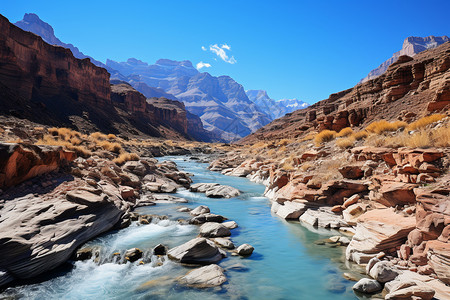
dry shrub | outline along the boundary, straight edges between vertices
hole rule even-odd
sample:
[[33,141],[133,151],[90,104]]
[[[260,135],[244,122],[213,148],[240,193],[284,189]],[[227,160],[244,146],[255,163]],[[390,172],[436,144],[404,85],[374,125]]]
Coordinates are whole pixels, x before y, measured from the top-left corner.
[[262,141],[260,141],[252,145],[251,146],[250,148],[253,149],[258,149],[266,147],[266,143]]
[[107,137],[107,138],[111,140],[112,139],[116,139],[117,138],[116,135],[112,134],[108,134]]
[[79,138],[77,137],[73,137],[69,139],[69,141],[72,145],[76,146],[82,144],[83,141]]
[[291,139],[281,139],[278,144],[280,146],[285,146],[293,142],[292,141]]
[[352,147],[354,145],[355,139],[353,137],[350,137],[346,138],[342,138],[337,140],[336,143],[337,146],[344,149]]
[[376,121],[368,125],[366,128],[367,131],[370,132],[377,134],[381,134],[388,131],[395,131],[399,129],[400,128],[404,128],[408,125],[407,124],[406,122],[400,121],[389,122],[385,120],[379,120],[381,121]]
[[101,139],[105,140],[107,139],[107,135],[104,134],[100,132],[95,132],[91,134],[90,133],[90,137],[94,140],[103,140]]
[[366,131],[362,131],[354,133],[350,136],[356,140],[359,140],[367,138],[368,134],[368,132]]
[[122,146],[118,143],[106,141],[101,141],[97,142],[97,145],[105,150],[116,153],[120,153],[122,149]]
[[86,147],[72,144],[70,141],[60,140],[62,139],[56,139],[51,135],[44,135],[43,138],[38,140],[35,144],[38,145],[63,146],[62,147],[67,149],[68,150],[73,151],[78,155],[76,156],[88,157],[92,155],[92,152],[87,149]]
[[55,128],[48,128],[47,132],[48,131],[50,135],[54,136],[58,136],[60,139],[68,141],[69,140],[75,137],[79,138],[81,135],[82,134],[74,130],[67,128],[57,128],[53,127]]
[[412,123],[407,126],[407,130],[414,130],[422,128],[430,124],[437,122],[441,120],[446,116],[442,114],[432,114],[434,115],[426,116]]
[[121,165],[128,161],[135,161],[139,160],[139,156],[135,153],[131,153],[123,152],[125,153],[121,153],[118,157],[113,160],[113,162],[119,165]]
[[273,149],[270,149],[267,153],[267,156],[271,157],[277,152]]
[[327,130],[323,130],[315,136],[314,141],[316,145],[316,146],[320,146],[320,144],[333,140],[336,136],[336,132],[335,131]]
[[450,124],[447,124],[447,126],[441,127],[433,130],[432,133],[433,146],[442,147],[450,147]]
[[340,131],[339,132],[336,136],[339,137],[345,137],[350,135],[353,134],[353,130],[349,127],[345,127],[347,128],[344,128]]

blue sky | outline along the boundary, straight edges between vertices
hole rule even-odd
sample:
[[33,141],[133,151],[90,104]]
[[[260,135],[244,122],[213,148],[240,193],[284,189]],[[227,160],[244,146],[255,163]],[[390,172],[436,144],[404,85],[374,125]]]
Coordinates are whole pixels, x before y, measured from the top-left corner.
[[[409,36],[450,35],[450,24],[449,20],[450,0],[408,1],[198,1],[192,0],[166,1],[87,1],[5,0],[0,2],[0,12],[12,22],[22,20],[24,13],[33,12],[55,29],[55,35],[64,42],[73,44],[86,54],[104,62],[108,58],[118,61],[133,57],[152,63],[161,58],[192,61],[195,66],[199,61],[212,66],[200,69],[216,76],[229,75],[248,89],[265,89],[272,98],[297,98],[313,103],[326,98],[333,93],[352,87],[372,69],[376,67],[401,48],[404,39]],[[223,51],[227,54],[226,62],[217,54]]]

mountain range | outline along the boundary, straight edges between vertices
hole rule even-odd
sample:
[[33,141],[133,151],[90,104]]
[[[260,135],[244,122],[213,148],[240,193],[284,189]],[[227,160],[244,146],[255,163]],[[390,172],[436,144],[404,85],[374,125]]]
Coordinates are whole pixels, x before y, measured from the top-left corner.
[[275,100],[269,97],[265,90],[247,90],[246,93],[249,99],[254,103],[273,120],[277,119],[287,114],[299,109],[303,109],[309,106],[309,104],[296,98],[292,99],[285,99]]
[[89,58],[95,65],[107,69],[113,81],[125,81],[148,98],[161,97],[184,102],[187,110],[200,117],[205,128],[213,133],[217,138],[228,141],[241,138],[272,121],[272,118],[268,115],[248,98],[243,87],[229,76],[214,77],[208,73],[201,73],[195,69],[190,61],[175,61],[167,59],[160,59],[154,64],[149,64],[133,57],[124,62],[117,62],[109,60],[104,64],[84,54],[74,45],[64,43],[55,36],[53,28],[42,20],[35,14],[25,14],[24,19],[14,24],[24,30],[29,31],[41,36],[47,43],[61,46],[70,49],[75,57],[80,59]]
[[371,71],[366,77],[362,79],[359,83],[363,83],[375,78],[381,75],[386,72],[387,68],[392,64],[397,61],[400,56],[405,55],[412,57],[419,53],[428,49],[436,48],[438,46],[450,40],[449,37],[445,36],[437,37],[433,36],[423,37],[412,37],[412,36],[405,39],[401,50],[393,54],[393,56],[384,62],[377,68]]

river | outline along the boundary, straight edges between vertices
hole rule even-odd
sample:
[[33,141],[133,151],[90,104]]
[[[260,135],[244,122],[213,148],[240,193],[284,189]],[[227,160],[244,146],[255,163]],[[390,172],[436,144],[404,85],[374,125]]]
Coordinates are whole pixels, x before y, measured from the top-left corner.
[[[137,213],[167,215],[169,219],[145,225],[134,223],[128,228],[108,233],[89,242],[86,246],[100,248],[100,264],[91,260],[73,262],[69,268],[61,268],[41,277],[41,281],[9,288],[1,296],[24,299],[203,299],[357,299],[351,288],[354,282],[344,279],[342,274],[349,271],[344,262],[344,248],[316,244],[313,242],[338,234],[337,231],[321,230],[305,227],[297,222],[287,222],[272,214],[270,210],[270,201],[263,196],[264,186],[251,182],[245,178],[231,177],[207,170],[207,164],[180,157],[165,157],[161,159],[175,161],[180,169],[194,174],[194,183],[203,182],[215,182],[232,186],[243,192],[238,197],[229,199],[209,199],[203,194],[180,190],[174,195],[187,199],[190,203],[182,204],[158,204],[154,206],[138,208]],[[222,215],[237,222],[239,227],[232,230],[231,238],[236,246],[247,242],[256,249],[250,257],[244,258],[229,255],[219,263],[225,270],[229,281],[220,287],[202,290],[184,287],[176,283],[176,278],[185,274],[190,268],[168,260],[160,261],[155,256],[151,257],[152,262],[144,265],[138,263],[116,264],[102,258],[111,256],[115,252],[123,252],[127,249],[137,247],[150,254],[152,248],[161,242],[170,248],[181,244],[197,236],[199,226],[178,224],[177,219],[189,219],[189,214],[175,211],[180,205],[194,208],[199,205],[207,205],[213,213]]]

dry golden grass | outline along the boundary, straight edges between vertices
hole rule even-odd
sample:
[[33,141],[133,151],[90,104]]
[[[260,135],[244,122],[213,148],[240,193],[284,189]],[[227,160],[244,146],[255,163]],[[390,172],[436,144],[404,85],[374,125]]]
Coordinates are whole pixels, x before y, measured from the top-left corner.
[[344,149],[349,148],[353,146],[355,142],[355,138],[354,138],[352,136],[345,138],[341,138],[337,140],[336,141],[336,145],[339,147]]
[[432,114],[434,115],[426,116],[412,123],[407,126],[407,130],[416,130],[424,127],[430,124],[437,122],[441,120],[446,116],[442,114]]
[[440,147],[450,147],[450,124],[447,124],[446,126],[435,129],[432,132],[433,146]]
[[90,138],[92,138],[94,140],[106,140],[108,138],[107,135],[104,134],[100,132],[95,132],[91,134],[90,133]]
[[323,130],[314,137],[314,141],[316,145],[316,146],[320,146],[322,143],[327,142],[332,140],[336,137],[336,133],[335,131],[327,130]]
[[361,131],[354,133],[350,136],[352,137],[356,140],[359,140],[367,138],[368,134],[368,132],[366,131]]
[[22,139],[18,138],[17,139],[9,140],[6,141],[6,143],[21,143],[24,141]]
[[353,130],[349,127],[345,127],[347,128],[344,128],[335,135],[338,137],[345,137],[350,135],[353,134]]
[[128,161],[136,161],[140,159],[138,155],[135,153],[131,153],[123,152],[125,153],[121,153],[117,158],[113,159],[113,162],[119,165],[121,165]]
[[[365,143],[368,145],[380,147],[391,147],[395,148],[402,147],[418,148],[439,147],[450,147],[450,124],[445,124],[447,125],[432,129],[424,127],[411,134],[407,131],[402,132],[391,136],[383,136],[372,134],[367,138]],[[422,124],[426,123],[431,124],[426,121]]]
[[261,141],[258,142],[250,146],[251,149],[257,149],[264,148],[268,145],[265,142]]
[[122,149],[122,146],[118,143],[106,141],[97,141],[97,146],[98,146],[104,149],[104,150],[116,153],[120,153]]
[[292,143],[293,142],[292,139],[281,139],[278,144],[280,146],[285,146]]
[[69,140],[76,137],[77,138],[81,137],[81,133],[77,132],[77,131],[67,128],[48,128],[48,130],[47,130],[50,135],[59,137],[60,139],[68,141]]
[[107,137],[107,138],[111,140],[112,139],[116,139],[117,138],[116,135],[112,134],[108,134]]
[[400,121],[389,122],[385,120],[379,120],[381,121],[376,121],[368,125],[366,128],[367,131],[372,133],[379,134],[390,131],[395,131],[399,129],[400,128],[404,128],[408,125],[407,124],[406,122]]
[[61,139],[55,139],[55,137],[47,134],[43,136],[43,138],[38,140],[38,141],[34,144],[39,145],[62,146],[68,150],[74,151],[77,155],[77,156],[88,157],[92,155],[92,152],[87,149],[86,147],[72,144],[70,141],[66,141]]

